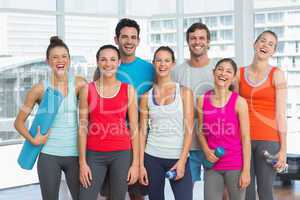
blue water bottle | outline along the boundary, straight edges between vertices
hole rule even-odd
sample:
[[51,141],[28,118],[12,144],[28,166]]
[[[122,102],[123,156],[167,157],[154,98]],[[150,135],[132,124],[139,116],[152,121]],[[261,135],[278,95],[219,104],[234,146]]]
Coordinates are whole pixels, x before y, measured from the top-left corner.
[[[214,153],[216,157],[220,158],[221,157],[225,154],[225,152],[224,148],[220,147],[218,147],[216,148]],[[214,164],[214,163],[211,162],[205,159],[203,162],[204,167],[207,168],[212,168]]]
[[170,170],[166,172],[165,177],[170,180],[175,180],[175,179],[177,175],[177,174],[176,170]]

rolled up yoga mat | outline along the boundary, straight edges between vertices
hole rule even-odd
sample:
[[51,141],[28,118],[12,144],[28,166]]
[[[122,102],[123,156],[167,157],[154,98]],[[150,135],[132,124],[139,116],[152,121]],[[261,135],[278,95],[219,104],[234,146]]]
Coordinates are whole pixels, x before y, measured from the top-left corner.
[[[48,87],[44,93],[36,114],[29,131],[32,136],[35,137],[37,133],[38,126],[40,126],[40,131],[42,135],[45,135],[51,127],[52,125],[61,103],[64,97],[59,91],[52,88]],[[32,169],[39,154],[41,150],[43,145],[32,145],[29,141],[25,140],[21,151],[19,155],[18,162],[21,168],[25,169],[30,170]]]

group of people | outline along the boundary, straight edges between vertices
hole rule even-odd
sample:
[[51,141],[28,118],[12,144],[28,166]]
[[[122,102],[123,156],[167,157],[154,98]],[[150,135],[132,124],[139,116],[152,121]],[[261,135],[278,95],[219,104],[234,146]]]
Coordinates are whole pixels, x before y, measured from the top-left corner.
[[[250,65],[238,68],[236,63],[230,57],[219,60],[209,59],[208,54],[210,43],[210,32],[206,25],[200,22],[192,24],[186,31],[186,39],[191,56],[182,65],[177,65],[173,50],[167,46],[161,46],[154,53],[152,64],[136,56],[135,52],[140,40],[140,27],[134,20],[125,18],[119,21],[115,30],[115,42],[118,48],[112,45],[102,45],[96,55],[97,67],[92,81],[88,83],[84,78],[68,74],[70,59],[69,48],[59,37],[52,37],[46,53],[47,61],[52,71],[50,79],[34,85],[27,95],[24,103],[15,121],[16,130],[26,139],[35,145],[44,145],[36,163],[43,200],[58,200],[61,171],[65,173],[67,185],[74,200],[96,200],[99,193],[112,200],[123,200],[128,192],[131,200],[141,200],[147,195],[150,200],[165,200],[164,188],[166,171],[174,171],[176,177],[169,182],[176,200],[193,200],[193,184],[201,179],[201,169],[204,161],[212,163],[213,167],[205,167],[204,176],[204,200],[220,200],[228,197],[233,200],[256,200],[256,187],[260,200],[273,200],[272,184],[276,168],[284,168],[286,161],[286,130],[285,113],[286,83],[283,72],[278,68],[269,64],[269,60],[275,52],[278,41],[276,34],[268,30],[261,33],[254,43],[254,58]],[[45,136],[39,133],[33,138],[24,124],[35,105],[41,101],[44,92],[47,87],[55,88],[63,94],[64,98],[50,130]],[[278,156],[278,161],[274,167],[267,163],[261,153],[265,150]],[[224,150],[224,156],[218,157],[215,150],[220,147]]]

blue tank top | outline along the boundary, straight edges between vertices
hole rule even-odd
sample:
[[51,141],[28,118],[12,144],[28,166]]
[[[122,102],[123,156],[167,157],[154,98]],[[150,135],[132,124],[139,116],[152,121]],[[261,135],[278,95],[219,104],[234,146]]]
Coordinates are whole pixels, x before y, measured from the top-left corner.
[[[61,156],[78,156],[77,141],[78,130],[77,109],[76,83],[75,82],[74,77],[70,76],[68,80],[68,94],[63,100],[60,106],[57,114],[54,120],[52,127],[51,126],[48,139],[46,143],[43,147],[41,152],[52,155]],[[52,87],[49,81],[44,81],[44,88]]]

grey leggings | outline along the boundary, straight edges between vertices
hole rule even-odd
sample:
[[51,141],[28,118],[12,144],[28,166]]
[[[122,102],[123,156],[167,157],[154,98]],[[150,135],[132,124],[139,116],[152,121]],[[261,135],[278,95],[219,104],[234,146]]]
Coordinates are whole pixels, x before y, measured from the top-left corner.
[[241,190],[239,186],[239,179],[241,171],[239,170],[234,170],[218,171],[211,169],[207,170],[205,170],[204,177],[204,199],[207,200],[222,200],[225,186],[226,186],[227,189],[229,194],[229,199],[232,200],[244,200],[245,198],[245,194],[246,190],[245,189]]
[[273,181],[276,173],[275,172],[271,166],[271,165],[266,162],[263,156],[262,152],[263,150],[267,150],[272,154],[276,154],[278,151],[280,146],[278,142],[262,141],[252,141],[251,144],[252,155],[251,156],[251,171],[250,169],[251,177],[251,183],[249,187],[247,189],[246,196],[246,200],[256,200],[255,179],[256,176],[257,186],[257,190],[259,198],[259,200],[273,200]]
[[90,168],[92,173],[92,177],[91,186],[87,188],[81,187],[80,190],[80,200],[96,200],[99,192],[103,185],[106,176],[109,169],[109,183],[110,183],[109,187],[111,192],[110,196],[111,200],[124,200],[126,196],[126,193],[128,189],[127,178],[129,168],[131,161],[131,153],[130,149],[125,151],[100,152],[87,151],[87,162]]
[[38,175],[40,183],[41,191],[43,200],[59,200],[59,190],[61,179],[61,172],[63,171],[65,174],[67,184],[71,194],[73,200],[79,200],[79,190],[80,186],[79,179],[79,165],[77,156],[57,156],[41,153],[40,153],[37,165]]

